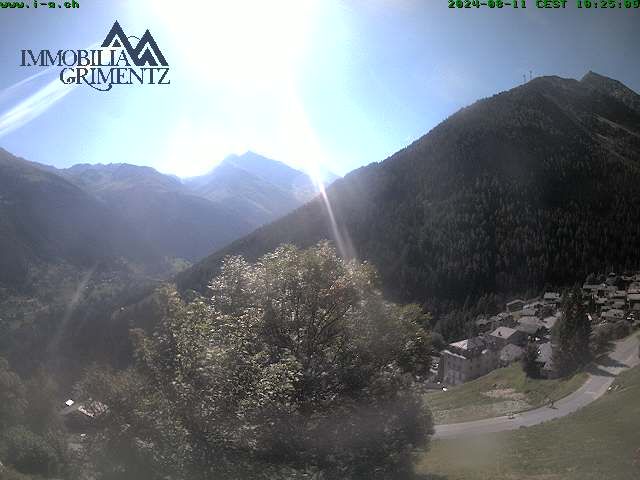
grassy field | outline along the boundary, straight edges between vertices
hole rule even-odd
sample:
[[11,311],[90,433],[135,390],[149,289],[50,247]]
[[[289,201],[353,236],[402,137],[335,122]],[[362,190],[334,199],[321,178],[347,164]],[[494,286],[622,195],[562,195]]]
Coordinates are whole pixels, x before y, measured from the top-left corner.
[[416,470],[427,478],[456,480],[640,480],[640,366],[621,374],[614,385],[614,390],[578,412],[559,420],[526,429],[483,436],[478,439],[435,441],[428,452],[418,462]]
[[587,373],[580,373],[568,379],[554,380],[536,380],[527,378],[518,362],[508,367],[496,370],[487,375],[476,380],[450,389],[446,392],[439,391],[426,394],[425,399],[433,414],[436,424],[454,423],[503,415],[510,412],[521,412],[544,404],[550,399],[557,400],[569,394],[577,389],[583,384],[587,377]]

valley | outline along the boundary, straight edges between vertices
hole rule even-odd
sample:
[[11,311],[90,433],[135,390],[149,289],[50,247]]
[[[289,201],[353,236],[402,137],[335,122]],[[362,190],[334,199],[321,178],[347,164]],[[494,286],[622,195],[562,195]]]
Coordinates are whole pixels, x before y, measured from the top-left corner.
[[[615,80],[589,72],[580,81],[544,76],[461,109],[421,138],[385,160],[358,169],[339,179],[329,173],[322,186],[300,171],[251,152],[228,157],[205,176],[182,179],[134,164],[78,165],[63,169],[37,164],[0,151],[0,357],[0,380],[12,397],[0,411],[0,423],[12,436],[0,437],[0,453],[14,472],[83,479],[122,471],[127,480],[162,471],[170,478],[214,474],[230,478],[303,478],[325,474],[332,478],[411,478],[417,451],[419,474],[470,478],[464,463],[448,471],[447,462],[474,433],[497,435],[496,441],[522,446],[559,422],[586,435],[585,426],[573,423],[615,396],[603,393],[614,379],[590,370],[590,362],[635,325],[622,316],[636,307],[640,182],[640,115],[638,95]],[[486,371],[455,369],[470,350],[494,352]],[[491,451],[514,472],[544,471],[544,467]],[[36,461],[26,468],[14,453],[26,445],[41,445]],[[51,382],[42,394],[29,394],[41,374]],[[490,464],[480,464],[477,475],[503,475]],[[424,393],[427,384],[442,381],[439,392]],[[532,351],[527,369],[515,356]],[[31,425],[29,412],[37,408],[39,423]],[[433,362],[438,358],[442,369],[434,377]],[[597,387],[599,400],[584,393]],[[549,400],[557,401],[557,410],[545,407]]]

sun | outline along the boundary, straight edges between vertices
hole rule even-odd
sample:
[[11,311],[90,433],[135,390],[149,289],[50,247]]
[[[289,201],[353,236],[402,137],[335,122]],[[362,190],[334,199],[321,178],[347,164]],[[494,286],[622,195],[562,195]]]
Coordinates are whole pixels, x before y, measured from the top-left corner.
[[[201,174],[229,154],[253,150],[305,171],[321,186],[321,166],[326,158],[301,93],[301,71],[309,58],[318,20],[322,15],[322,2],[318,0],[245,0],[195,2],[191,8],[176,8],[176,3],[164,0],[146,2],[140,12],[147,20],[151,12],[154,31],[160,28],[163,49],[172,66],[173,75],[186,77],[193,89],[185,100],[188,105],[175,114],[175,127],[167,139],[166,156],[162,168],[182,176]],[[174,83],[182,84],[180,77]],[[193,98],[199,99],[194,107]]]

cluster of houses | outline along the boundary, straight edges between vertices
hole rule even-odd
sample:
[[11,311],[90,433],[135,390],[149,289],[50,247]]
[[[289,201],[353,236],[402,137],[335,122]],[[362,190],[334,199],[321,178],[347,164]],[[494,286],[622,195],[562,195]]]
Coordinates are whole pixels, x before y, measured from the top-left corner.
[[526,302],[520,299],[509,302],[505,311],[495,315],[479,315],[475,322],[478,335],[469,339],[450,344],[441,354],[437,375],[438,381],[450,385],[456,385],[482,376],[497,368],[506,366],[521,359],[524,355],[527,344],[534,341],[539,347],[539,360],[542,374],[549,377],[553,375],[550,338],[551,330],[561,315],[558,308],[561,301],[560,293],[546,292],[542,299]]
[[629,320],[634,321],[640,317],[640,274],[632,275],[618,275],[611,273],[604,279],[600,277],[601,282],[595,281],[587,282],[582,286],[583,291],[593,303],[594,316],[592,319],[594,323],[609,323],[621,320]]
[[[562,314],[559,309],[562,298],[558,292],[546,292],[542,298],[526,301],[517,299],[507,303],[505,311],[495,315],[480,315],[475,321],[477,336],[450,344],[441,353],[436,375],[437,381],[449,385],[456,385],[483,376],[497,368],[503,367],[520,360],[524,355],[527,344],[531,342],[538,346],[538,359],[541,374],[547,378],[553,378],[554,372],[552,357],[551,330]],[[617,275],[612,273],[597,283],[584,283],[583,290],[593,308],[592,320],[594,324],[613,323],[621,320],[640,321],[640,275]]]

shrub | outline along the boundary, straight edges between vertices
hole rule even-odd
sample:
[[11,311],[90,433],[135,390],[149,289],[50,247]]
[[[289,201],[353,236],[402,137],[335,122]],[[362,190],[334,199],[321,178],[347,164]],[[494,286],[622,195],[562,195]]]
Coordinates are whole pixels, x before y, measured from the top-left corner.
[[1,450],[3,459],[10,466],[22,473],[35,475],[50,476],[57,474],[60,466],[60,460],[56,451],[44,438],[31,432],[20,425],[4,432],[2,441],[3,447]]

